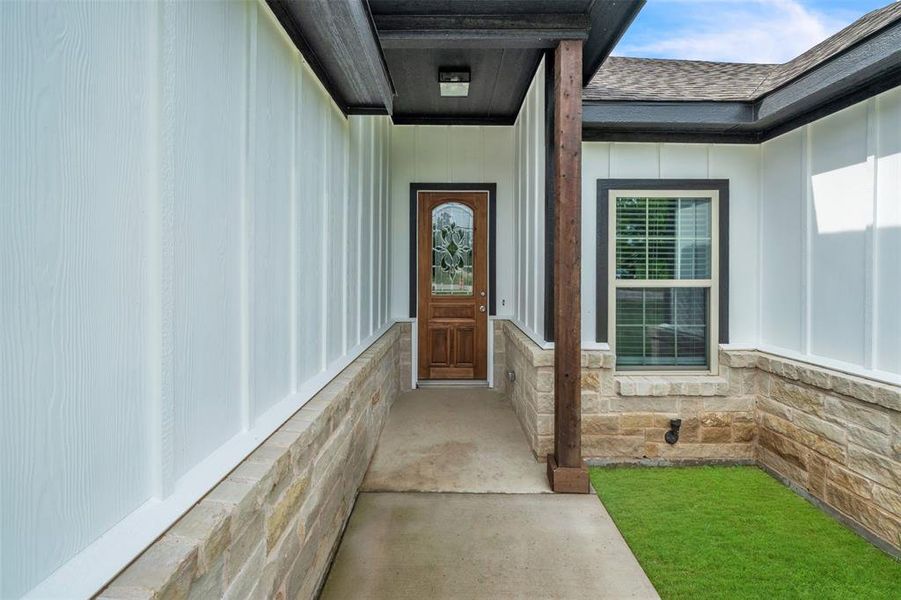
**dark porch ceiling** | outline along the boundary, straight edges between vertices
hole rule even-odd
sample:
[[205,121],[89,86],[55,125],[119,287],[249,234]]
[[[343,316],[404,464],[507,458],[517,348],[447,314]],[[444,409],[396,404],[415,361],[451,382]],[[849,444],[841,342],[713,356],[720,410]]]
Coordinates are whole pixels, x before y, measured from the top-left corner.
[[[397,91],[394,106],[394,122],[399,123],[513,123],[541,57],[561,39],[585,39],[584,80],[589,80],[644,3],[633,0],[598,1],[592,0],[368,0],[389,70]],[[440,67],[469,67],[471,74],[470,95],[465,98],[440,97],[437,78]]]
[[[338,104],[347,113],[392,113],[395,123],[469,123],[512,124],[542,55],[562,39],[584,39],[583,82],[587,84],[636,15],[646,0],[268,0],[274,12]],[[438,85],[438,72],[440,67],[468,67],[471,73],[470,94],[464,98],[441,98]]]

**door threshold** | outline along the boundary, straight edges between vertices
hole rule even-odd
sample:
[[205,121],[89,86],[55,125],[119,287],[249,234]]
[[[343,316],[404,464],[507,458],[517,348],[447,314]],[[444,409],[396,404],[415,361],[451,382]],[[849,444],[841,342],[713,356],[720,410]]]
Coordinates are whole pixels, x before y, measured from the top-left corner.
[[417,388],[489,388],[488,380],[419,380],[417,383]]

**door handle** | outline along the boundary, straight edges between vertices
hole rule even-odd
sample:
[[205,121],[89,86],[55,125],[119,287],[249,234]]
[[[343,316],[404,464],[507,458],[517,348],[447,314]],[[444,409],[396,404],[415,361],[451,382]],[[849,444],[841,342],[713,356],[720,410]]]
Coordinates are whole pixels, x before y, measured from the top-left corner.
[[486,307],[484,305],[480,305],[479,307],[479,311],[483,313],[486,311]]

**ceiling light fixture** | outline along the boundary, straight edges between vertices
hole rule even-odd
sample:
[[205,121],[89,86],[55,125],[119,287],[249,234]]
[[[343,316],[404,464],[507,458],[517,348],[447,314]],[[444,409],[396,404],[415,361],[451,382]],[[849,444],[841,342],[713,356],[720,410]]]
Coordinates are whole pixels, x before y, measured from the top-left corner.
[[443,68],[439,70],[439,79],[440,95],[443,97],[468,97],[470,78],[470,72],[468,68],[461,68],[447,69]]

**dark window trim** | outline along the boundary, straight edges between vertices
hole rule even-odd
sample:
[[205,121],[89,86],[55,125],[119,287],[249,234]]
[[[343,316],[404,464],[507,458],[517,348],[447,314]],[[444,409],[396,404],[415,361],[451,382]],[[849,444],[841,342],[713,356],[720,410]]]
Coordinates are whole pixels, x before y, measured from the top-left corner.
[[409,256],[409,316],[414,319],[417,315],[417,248],[418,196],[419,192],[436,191],[483,191],[488,193],[489,248],[488,283],[489,316],[496,315],[496,213],[497,183],[410,183]]
[[653,190],[717,190],[719,198],[719,271],[718,275],[719,283],[719,344],[728,344],[729,337],[729,179],[597,179],[596,295],[596,341],[604,343],[608,342],[608,294],[609,290],[608,269],[609,231],[608,232],[609,210],[608,196],[611,190],[630,189]]

